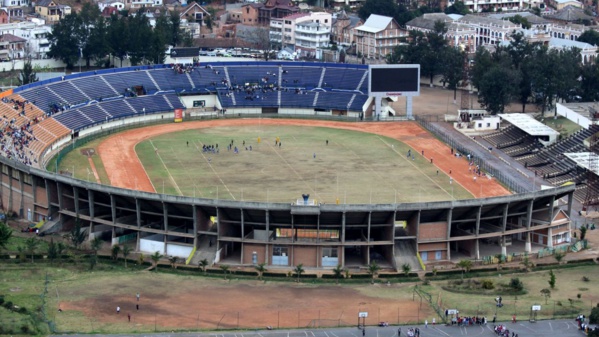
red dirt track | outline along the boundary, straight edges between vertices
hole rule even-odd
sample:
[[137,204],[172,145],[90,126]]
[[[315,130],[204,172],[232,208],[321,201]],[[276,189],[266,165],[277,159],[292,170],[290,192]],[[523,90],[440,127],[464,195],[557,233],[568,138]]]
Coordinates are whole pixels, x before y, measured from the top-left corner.
[[[260,125],[279,125],[310,126],[334,128],[373,133],[401,141],[412,147],[419,155],[424,149],[424,156],[429,159],[433,157],[433,164],[447,174],[451,173],[451,177],[476,197],[480,198],[507,195],[511,193],[494,179],[489,180],[485,177],[478,177],[476,181],[468,170],[468,164],[466,160],[457,158],[451,154],[451,148],[438,140],[414,122],[403,122],[357,123],[310,120],[260,119]],[[142,141],[160,135],[185,130],[207,128],[223,126],[235,126],[254,125],[258,124],[258,119],[225,119],[219,120],[186,122],[179,124],[160,125],[127,131],[107,139],[99,145],[98,150],[112,186],[150,192],[156,192],[135,152],[135,145]]]

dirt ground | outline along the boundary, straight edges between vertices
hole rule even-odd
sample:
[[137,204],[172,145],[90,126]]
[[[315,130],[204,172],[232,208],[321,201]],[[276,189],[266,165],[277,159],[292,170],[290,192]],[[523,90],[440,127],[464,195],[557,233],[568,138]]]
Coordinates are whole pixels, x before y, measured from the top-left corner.
[[[496,181],[480,178],[476,182],[468,171],[467,161],[456,158],[452,155],[450,148],[438,140],[414,122],[381,123],[351,123],[310,120],[260,119],[261,125],[281,125],[314,126],[345,129],[373,133],[400,140],[413,148],[416,153],[423,153],[427,159],[432,159],[432,163],[442,171],[452,176],[455,181],[477,197],[488,197],[510,194],[507,190]],[[159,135],[183,130],[227,126],[248,126],[257,124],[257,119],[233,119],[227,120],[197,121],[178,124],[161,125],[127,131],[107,139],[99,145],[98,150],[112,185],[119,187],[154,192],[152,185],[135,151],[135,145],[144,140]]]
[[[433,317],[433,311],[425,304],[421,304],[417,295],[415,302],[407,285],[384,285],[342,286],[328,285],[314,286],[306,284],[265,284],[259,281],[239,283],[233,281],[229,284],[223,280],[210,280],[211,285],[201,281],[202,285],[194,285],[188,281],[178,282],[175,288],[162,287],[162,292],[154,287],[160,282],[163,286],[168,281],[161,275],[153,281],[154,285],[144,289],[139,285],[130,286],[131,290],[128,294],[101,295],[73,301],[62,301],[60,307],[66,315],[71,311],[82,311],[88,319],[93,320],[96,327],[109,323],[128,323],[128,313],[132,316],[132,323],[143,331],[143,327],[152,327],[156,324],[163,329],[175,329],[180,330],[191,329],[248,328],[283,327],[290,328],[347,326],[357,324],[358,311],[369,311],[368,325],[372,325],[384,321],[392,324],[422,321]],[[154,275],[147,273],[140,276],[142,286]],[[136,300],[134,287],[141,288],[140,302]],[[120,314],[115,313],[118,305],[121,309]],[[81,298],[82,293],[76,292],[77,297]],[[66,290],[61,289],[62,297]],[[139,311],[135,308],[139,303]]]

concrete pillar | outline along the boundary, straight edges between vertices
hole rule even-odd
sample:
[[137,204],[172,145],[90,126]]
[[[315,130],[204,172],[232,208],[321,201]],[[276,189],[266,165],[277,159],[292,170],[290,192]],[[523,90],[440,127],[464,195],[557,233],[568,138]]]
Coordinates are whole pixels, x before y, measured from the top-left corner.
[[478,209],[476,216],[476,221],[475,234],[478,238],[480,227],[480,222],[482,210],[482,206],[479,206]]
[[525,250],[526,253],[530,253],[531,251],[531,234],[530,232],[526,232]]
[[[451,236],[451,232],[452,216],[453,209],[451,207],[449,210],[448,208],[447,221],[447,230],[446,239],[449,240]],[[450,241],[447,241],[446,250],[447,258],[446,258],[448,261],[451,260],[451,252]]]
[[507,228],[507,224],[508,214],[509,205],[507,202],[504,207],[502,218],[502,233],[504,233],[505,232]]
[[476,260],[480,260],[480,254],[479,243],[479,239],[475,239],[475,258]]
[[243,264],[244,246],[245,235],[244,220],[244,214],[243,209],[240,209],[241,213],[240,219],[241,225],[241,245],[240,264]]
[[75,212],[78,216],[80,214],[80,210],[79,195],[79,188],[75,186],[73,186],[73,192],[74,202]]
[[168,204],[167,204],[163,202],[162,206],[163,208],[163,218],[164,226],[163,228],[165,232],[168,231]]
[[346,224],[346,213],[345,210],[342,214],[341,233],[341,247],[342,251],[341,258],[341,263],[340,263],[342,267],[345,267],[345,244]]
[[197,248],[198,244],[198,224],[197,209],[197,205],[192,205],[192,211],[193,231],[194,236],[193,240],[193,244],[194,248]]
[[413,120],[413,105],[412,96],[407,96],[406,99],[406,117],[411,120],[412,118]]
[[555,195],[553,195],[550,200],[551,200],[549,204],[548,211],[548,221],[550,224],[552,223],[555,206],[554,207],[555,201]]
[[533,209],[534,199],[531,199],[529,202],[527,209],[526,217],[526,221],[525,225],[528,231],[529,230],[530,230],[532,219],[532,213]]
[[24,197],[25,199],[24,190],[24,175],[22,171],[20,170],[18,171],[19,183],[19,187],[21,196],[20,200],[19,211],[19,215],[22,219],[24,216]]
[[548,228],[547,231],[547,245],[549,248],[553,248],[554,244],[553,246],[552,229],[553,228]]
[[89,209],[90,219],[93,220],[95,216],[95,210],[94,191],[92,190],[87,190],[88,196],[89,206],[88,204]]
[[136,208],[136,224],[138,228],[141,228],[141,221],[142,223],[141,216],[141,203],[139,199],[137,198],[135,198]]
[[[12,184],[13,176],[12,178],[13,173],[12,168],[13,167],[7,166],[8,171],[8,201],[7,210],[12,211],[13,211],[13,194]],[[59,198],[60,200],[60,195]]]
[[265,264],[269,266],[270,254],[269,246],[270,238],[270,223],[269,210],[266,210],[265,213],[266,230],[267,236],[267,241],[265,249]]
[[375,108],[373,116],[373,120],[380,120],[381,118],[381,111],[382,101],[382,97],[378,96],[375,96]]
[[572,213],[570,212],[572,212],[573,198],[574,200],[573,194],[575,193],[571,192],[568,195],[567,213],[568,216],[570,217]]
[[[32,210],[32,214],[34,221],[38,222],[36,221],[40,220],[36,217],[36,209],[35,209],[37,201],[36,193],[37,191],[37,177],[33,176],[31,176],[32,184],[32,205],[33,203]],[[0,199],[1,197],[1,192],[0,194]]]
[[505,256],[507,256],[507,249],[506,242],[506,238],[505,236],[501,236],[500,238],[501,250],[501,254]]
[[370,265],[370,240],[371,222],[371,218],[372,214],[370,211],[368,215],[367,230],[367,243],[369,243],[365,246],[366,248],[366,257],[367,265]]
[[110,194],[111,211],[112,223],[115,224],[116,222],[116,202],[115,198],[113,194]]

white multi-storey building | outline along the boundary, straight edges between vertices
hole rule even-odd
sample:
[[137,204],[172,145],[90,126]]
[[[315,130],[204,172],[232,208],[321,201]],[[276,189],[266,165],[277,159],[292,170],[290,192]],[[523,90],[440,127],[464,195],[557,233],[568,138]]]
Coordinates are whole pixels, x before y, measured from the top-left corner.
[[[464,0],[464,4],[468,7],[470,11],[476,13],[480,12],[484,10],[503,11],[511,11],[526,10],[530,8],[537,7],[544,1],[540,0]],[[455,0],[448,1],[448,6],[454,5]]]
[[36,59],[46,58],[46,55],[50,47],[50,43],[47,37],[51,31],[51,27],[43,24],[43,20],[36,22],[22,22],[0,25],[0,35],[10,34],[23,39],[27,40],[22,51],[20,51],[16,54],[20,57],[28,57]]
[[321,49],[329,47],[331,28],[330,24],[326,25],[318,22],[304,22],[296,24],[295,35],[295,49],[301,56],[314,56],[320,59],[319,50]]
[[[330,41],[330,35],[332,20],[332,16],[330,13],[322,12],[314,12],[310,13],[295,13],[282,18],[271,18],[269,35],[271,43],[280,49],[288,48],[289,49],[295,50],[297,43],[296,44],[297,35],[296,30],[299,24],[315,23],[321,26],[318,30],[311,33],[309,28],[315,28],[313,27],[302,26],[301,30],[303,30],[302,34],[314,35],[315,34],[322,35],[326,30]],[[304,45],[308,42],[306,40],[302,40]]]

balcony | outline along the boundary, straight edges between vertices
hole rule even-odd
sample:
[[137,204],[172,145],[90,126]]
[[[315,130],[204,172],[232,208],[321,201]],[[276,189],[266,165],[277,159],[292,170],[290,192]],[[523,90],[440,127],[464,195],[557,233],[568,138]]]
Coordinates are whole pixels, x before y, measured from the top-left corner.
[[307,33],[312,34],[316,33],[323,34],[330,34],[331,30],[329,27],[323,26],[317,27],[297,26],[295,30],[296,30],[297,33]]
[[298,41],[304,41],[318,43],[326,42],[330,41],[330,36],[297,36],[297,34],[295,38],[297,42]]

